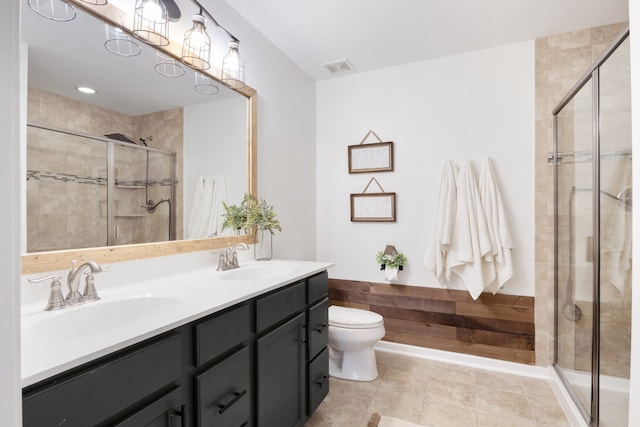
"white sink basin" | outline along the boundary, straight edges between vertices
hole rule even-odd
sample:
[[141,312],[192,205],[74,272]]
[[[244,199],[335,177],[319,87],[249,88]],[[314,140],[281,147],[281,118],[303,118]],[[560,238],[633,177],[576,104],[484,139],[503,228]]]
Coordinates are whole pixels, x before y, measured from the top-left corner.
[[124,329],[134,327],[147,321],[149,317],[168,312],[179,307],[182,303],[181,299],[172,297],[158,296],[143,296],[112,300],[101,300],[59,310],[38,313],[23,320],[23,333],[36,337],[39,342],[52,342],[63,338],[70,339],[81,339],[87,337],[97,337]]
[[246,280],[269,279],[287,275],[293,273],[295,269],[292,265],[283,264],[269,261],[265,261],[261,263],[242,265],[239,268],[225,272],[220,277],[226,280],[234,280],[239,281]]

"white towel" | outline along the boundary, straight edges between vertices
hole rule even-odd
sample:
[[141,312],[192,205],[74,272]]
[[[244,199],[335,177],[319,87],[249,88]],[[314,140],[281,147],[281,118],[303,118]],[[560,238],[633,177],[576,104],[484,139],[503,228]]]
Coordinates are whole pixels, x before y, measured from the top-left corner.
[[209,236],[209,220],[211,212],[211,208],[213,197],[214,182],[213,178],[209,176],[205,177],[198,178],[188,225],[187,234],[187,238],[191,239],[198,238],[205,238]]
[[626,208],[625,202],[620,203],[605,195],[601,195],[601,268],[602,276],[619,290],[623,296],[626,283],[630,283],[631,265],[631,259],[632,255],[631,248],[632,219],[631,210]]
[[214,183],[208,228],[208,232],[207,236],[221,236],[223,231],[223,224],[225,219],[224,215],[225,211],[223,203],[228,203],[228,194],[226,180],[225,176],[219,176],[214,179]]
[[495,280],[495,270],[493,258],[491,241],[476,182],[468,160],[464,160],[456,179],[457,193],[457,203],[452,242],[447,260],[452,272],[459,276],[464,282],[473,299],[477,299],[488,284]]
[[447,261],[448,252],[451,244],[456,211],[456,176],[458,169],[457,165],[451,161],[447,161],[443,169],[441,177],[439,194],[436,209],[436,218],[434,222],[431,238],[428,241],[424,257],[424,262],[428,269],[433,272],[437,279],[442,284],[450,280],[450,271]]
[[493,168],[492,162],[489,158],[485,158],[482,165],[479,180],[479,190],[480,196],[486,217],[488,230],[491,241],[492,253],[495,265],[496,276],[494,281],[486,284],[486,289],[490,291],[494,294],[513,276],[512,251],[513,248],[511,234],[508,224],[507,218]]

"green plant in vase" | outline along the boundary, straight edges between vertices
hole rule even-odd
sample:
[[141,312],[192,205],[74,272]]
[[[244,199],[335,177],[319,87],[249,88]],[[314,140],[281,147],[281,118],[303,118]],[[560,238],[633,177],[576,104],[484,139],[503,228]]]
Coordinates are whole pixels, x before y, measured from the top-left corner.
[[256,227],[254,254],[255,260],[268,260],[272,258],[272,238],[276,231],[282,231],[280,223],[272,206],[267,203],[265,199],[258,200],[250,196],[247,202],[247,220],[246,222],[247,228]]

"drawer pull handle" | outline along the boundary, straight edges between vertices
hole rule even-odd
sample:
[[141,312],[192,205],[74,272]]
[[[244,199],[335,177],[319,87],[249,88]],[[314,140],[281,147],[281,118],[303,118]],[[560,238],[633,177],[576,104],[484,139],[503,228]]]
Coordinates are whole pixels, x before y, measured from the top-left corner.
[[180,410],[172,409],[168,412],[170,417],[177,416],[181,417],[181,427],[186,427],[186,405],[182,404]]
[[248,392],[245,388],[244,390],[238,393],[234,393],[234,397],[226,404],[218,404],[219,410],[219,414],[222,414],[234,404],[242,397]]
[[322,334],[326,329],[328,325],[324,324],[323,324],[313,330],[319,334]]
[[324,386],[329,378],[329,376],[323,374],[323,375],[320,376],[320,380],[315,383],[321,388]]

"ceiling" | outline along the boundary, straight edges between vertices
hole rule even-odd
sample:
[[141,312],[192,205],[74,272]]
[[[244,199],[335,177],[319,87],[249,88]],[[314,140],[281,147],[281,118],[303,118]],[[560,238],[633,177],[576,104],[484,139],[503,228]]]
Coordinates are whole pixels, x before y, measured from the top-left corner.
[[361,72],[537,38],[544,36],[628,20],[628,0],[326,0],[320,1],[298,0],[224,0],[315,80],[333,77],[323,64],[347,58],[357,72]]

